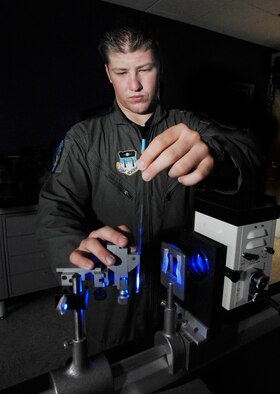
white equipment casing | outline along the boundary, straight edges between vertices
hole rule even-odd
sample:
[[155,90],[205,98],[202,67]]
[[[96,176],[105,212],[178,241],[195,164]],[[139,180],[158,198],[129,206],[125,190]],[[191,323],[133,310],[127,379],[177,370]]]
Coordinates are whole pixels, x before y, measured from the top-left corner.
[[[250,283],[250,279],[254,273],[260,271],[266,276],[270,276],[272,260],[272,253],[267,251],[270,247],[273,250],[276,224],[276,219],[238,226],[229,223],[197,211],[195,213],[195,231],[227,246],[226,262],[225,266],[231,270],[240,272],[240,279],[235,284],[232,280],[225,276],[223,290],[222,305],[225,309],[230,310],[252,301],[249,293]],[[248,255],[254,255],[253,259],[248,259]]]

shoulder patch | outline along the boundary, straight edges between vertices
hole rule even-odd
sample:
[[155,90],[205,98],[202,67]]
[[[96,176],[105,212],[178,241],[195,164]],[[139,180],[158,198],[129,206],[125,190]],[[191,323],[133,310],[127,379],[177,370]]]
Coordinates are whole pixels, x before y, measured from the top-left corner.
[[62,140],[56,150],[54,161],[52,168],[52,172],[53,174],[56,170],[60,161],[64,145],[64,140]]

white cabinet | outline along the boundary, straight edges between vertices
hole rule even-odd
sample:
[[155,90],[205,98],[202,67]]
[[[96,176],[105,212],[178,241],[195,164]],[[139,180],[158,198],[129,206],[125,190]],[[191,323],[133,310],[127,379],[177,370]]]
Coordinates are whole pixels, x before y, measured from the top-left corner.
[[44,253],[40,248],[35,238],[35,222],[37,207],[33,206],[19,207],[0,209],[0,227],[1,231],[0,238],[0,301],[7,298],[59,286],[57,280],[52,272],[49,264]]

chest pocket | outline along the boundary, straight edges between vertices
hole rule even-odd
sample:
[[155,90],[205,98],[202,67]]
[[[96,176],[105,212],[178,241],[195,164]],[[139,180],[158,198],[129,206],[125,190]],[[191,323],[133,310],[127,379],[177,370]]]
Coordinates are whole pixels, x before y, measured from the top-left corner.
[[130,177],[117,173],[117,170],[111,170],[105,167],[102,163],[98,163],[95,167],[91,175],[92,177],[92,209],[95,213],[99,221],[105,225],[116,227],[120,225],[126,225],[134,235],[136,226],[137,210],[137,202],[135,188],[136,179],[132,179],[139,175],[135,174]]
[[132,184],[129,188],[123,181],[123,179],[119,179],[122,177],[120,176],[116,176],[116,174],[110,173],[109,173],[105,175],[105,177],[108,181],[116,190],[116,192],[118,192],[129,200],[133,200],[134,198],[134,196],[132,192]]

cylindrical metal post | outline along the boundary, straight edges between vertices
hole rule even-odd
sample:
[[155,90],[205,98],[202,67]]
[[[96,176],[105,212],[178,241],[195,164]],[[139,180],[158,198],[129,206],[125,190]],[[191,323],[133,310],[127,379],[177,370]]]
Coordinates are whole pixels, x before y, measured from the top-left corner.
[[176,309],[173,296],[173,283],[169,282],[168,284],[167,295],[167,301],[165,306],[164,315],[164,322],[163,331],[165,335],[170,336],[174,335],[176,332]]
[[[74,324],[75,334],[74,338],[77,342],[78,341],[82,340],[84,336],[84,311],[81,309],[77,309],[79,310],[74,310]],[[72,278],[72,283],[73,293],[76,294],[82,294],[82,280],[80,275],[76,273],[75,273]]]

